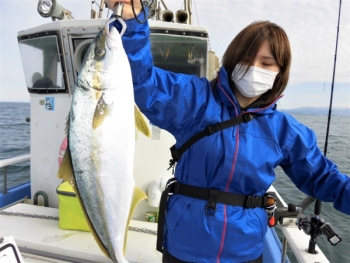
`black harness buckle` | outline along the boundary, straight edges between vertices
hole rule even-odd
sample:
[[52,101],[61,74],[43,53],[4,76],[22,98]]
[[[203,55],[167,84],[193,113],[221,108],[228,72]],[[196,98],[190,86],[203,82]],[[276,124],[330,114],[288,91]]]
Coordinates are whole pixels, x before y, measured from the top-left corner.
[[205,213],[210,216],[213,216],[215,214],[216,210],[216,202],[219,192],[217,189],[211,189],[210,188],[208,201],[205,207]]
[[211,135],[216,132],[214,130],[213,127],[213,126],[207,126],[205,130],[206,130],[207,134],[207,135]]
[[242,115],[241,115],[244,122],[247,122],[251,121],[254,117],[250,114],[244,114]]
[[172,179],[169,179],[167,183],[165,189],[168,191],[168,195],[178,194],[180,185],[176,179],[174,178],[170,178]]

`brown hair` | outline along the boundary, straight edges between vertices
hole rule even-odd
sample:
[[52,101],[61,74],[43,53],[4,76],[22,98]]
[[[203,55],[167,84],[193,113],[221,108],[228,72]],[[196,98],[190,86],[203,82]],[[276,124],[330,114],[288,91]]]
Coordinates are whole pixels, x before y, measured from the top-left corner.
[[[266,40],[268,40],[270,44],[272,53],[280,69],[280,71],[275,80],[272,89],[264,93],[261,98],[265,100],[265,104],[271,104],[275,98],[282,94],[286,87],[288,82],[291,62],[291,51],[288,37],[283,29],[270,21],[258,21],[252,23],[243,29],[232,41],[227,48],[223,56],[222,65],[227,71],[228,75],[231,76],[236,65],[243,61],[245,61],[251,65],[262,44]],[[230,87],[234,87],[234,84],[229,76]]]

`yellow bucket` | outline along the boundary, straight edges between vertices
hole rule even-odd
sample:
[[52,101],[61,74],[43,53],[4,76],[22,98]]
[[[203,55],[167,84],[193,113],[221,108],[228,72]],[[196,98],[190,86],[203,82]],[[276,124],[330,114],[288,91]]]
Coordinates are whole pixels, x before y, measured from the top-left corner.
[[73,230],[90,231],[82,210],[75,193],[72,187],[68,182],[64,181],[57,187],[56,191],[58,195],[59,205],[59,228],[67,230]]

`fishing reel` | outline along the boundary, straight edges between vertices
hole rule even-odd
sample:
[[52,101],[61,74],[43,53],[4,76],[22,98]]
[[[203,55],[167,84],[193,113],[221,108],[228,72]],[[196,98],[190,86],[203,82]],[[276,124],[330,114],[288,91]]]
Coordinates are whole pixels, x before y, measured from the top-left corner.
[[298,226],[299,230],[303,230],[305,234],[316,237],[321,235],[325,235],[328,241],[334,246],[341,242],[343,240],[335,232],[329,223],[326,223],[325,220],[318,216],[313,214],[309,215],[301,215],[303,214],[299,215],[296,221],[296,225]]
[[316,199],[311,197],[307,197],[303,202],[296,206],[292,204],[288,204],[288,208],[278,208],[274,210],[274,217],[283,225],[283,218],[287,217],[288,218],[292,217],[296,218],[295,224],[298,226],[299,230],[303,230],[305,234],[309,235],[310,237],[309,245],[306,251],[311,254],[315,254],[318,252],[315,250],[316,244],[316,238],[321,235],[326,236],[327,240],[334,246],[341,242],[342,240],[329,223],[326,223],[324,219],[319,216],[320,212],[320,206],[316,206],[314,214],[308,215],[303,215],[302,212]]

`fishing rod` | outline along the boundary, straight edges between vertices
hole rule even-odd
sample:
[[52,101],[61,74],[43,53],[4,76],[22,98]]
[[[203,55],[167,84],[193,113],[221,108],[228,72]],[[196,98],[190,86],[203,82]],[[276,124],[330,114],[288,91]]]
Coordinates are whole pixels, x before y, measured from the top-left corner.
[[[310,235],[309,248],[308,246],[307,252],[311,254],[315,254],[317,253],[315,249],[316,245],[316,239],[318,235],[325,234],[322,230],[325,224],[331,226],[323,221],[325,220],[320,217],[322,202],[316,199],[314,210],[314,215],[307,217],[301,218],[297,221],[299,228],[302,228],[306,234]],[[330,124],[331,118],[332,107],[334,86],[335,75],[337,55],[338,44],[341,6],[342,0],[340,0],[339,5],[338,21],[335,51],[332,81],[331,89],[330,102],[328,116],[327,128],[324,152],[324,156],[326,156],[327,152],[328,141]],[[332,229],[331,234],[327,235],[328,241],[333,245],[335,245],[341,241],[341,239]],[[307,229],[301,225],[307,221]],[[311,200],[315,198],[309,197],[307,199]]]
[[[305,234],[310,235],[309,247],[305,251],[311,254],[317,254],[317,251],[315,250],[316,244],[316,238],[320,235],[325,235],[328,241],[334,246],[343,240],[335,232],[330,224],[325,222],[325,220],[320,217],[322,201],[314,199],[314,197],[308,196],[298,205],[288,204],[288,208],[278,208],[274,211],[274,215],[277,224],[278,220],[282,225],[284,217],[297,217],[296,224],[300,230],[303,230]],[[324,153],[324,156],[326,156],[328,143],[329,131],[331,116],[333,96],[336,64],[338,43],[341,6],[342,0],[340,0],[339,5],[338,24],[337,29],[336,44],[335,51],[333,72],[330,102],[328,117],[327,129]],[[313,214],[309,216],[301,214],[311,203],[316,200]]]

